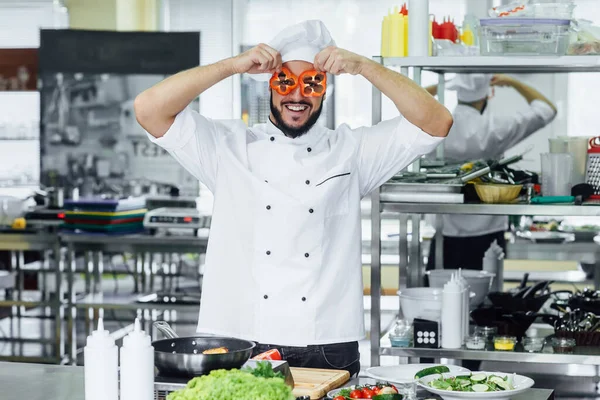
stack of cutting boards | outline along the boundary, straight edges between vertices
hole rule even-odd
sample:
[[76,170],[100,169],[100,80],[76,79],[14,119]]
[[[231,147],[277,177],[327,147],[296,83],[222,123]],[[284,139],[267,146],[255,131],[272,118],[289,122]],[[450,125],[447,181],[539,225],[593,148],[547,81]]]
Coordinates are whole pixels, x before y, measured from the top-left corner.
[[320,399],[326,396],[328,392],[341,386],[350,379],[350,375],[348,371],[344,371],[323,369],[301,368],[290,367],[290,371],[294,379],[294,386],[293,395],[297,397],[308,396],[312,399]]

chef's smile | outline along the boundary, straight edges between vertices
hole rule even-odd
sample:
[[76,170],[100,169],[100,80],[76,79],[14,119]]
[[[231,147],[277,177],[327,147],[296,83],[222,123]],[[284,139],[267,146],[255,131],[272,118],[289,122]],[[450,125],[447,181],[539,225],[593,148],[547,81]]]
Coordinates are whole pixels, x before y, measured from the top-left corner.
[[289,123],[293,121],[301,123],[306,119],[309,114],[311,108],[310,104],[303,103],[289,102],[282,103],[284,111],[283,116],[284,114],[284,120]]

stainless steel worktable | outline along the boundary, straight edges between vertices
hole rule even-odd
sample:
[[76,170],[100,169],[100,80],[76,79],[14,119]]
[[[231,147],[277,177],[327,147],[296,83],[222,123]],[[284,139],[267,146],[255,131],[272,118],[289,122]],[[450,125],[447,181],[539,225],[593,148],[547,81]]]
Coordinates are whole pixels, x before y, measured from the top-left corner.
[[[0,363],[0,387],[2,391],[1,399],[6,400],[84,400],[84,368],[80,367],[49,365],[18,363],[6,363]],[[553,391],[544,389],[532,389],[521,396],[517,396],[512,400],[548,400],[554,398]],[[374,382],[369,379],[360,379],[349,382],[343,386],[362,383]],[[427,399],[435,397],[427,394]]]

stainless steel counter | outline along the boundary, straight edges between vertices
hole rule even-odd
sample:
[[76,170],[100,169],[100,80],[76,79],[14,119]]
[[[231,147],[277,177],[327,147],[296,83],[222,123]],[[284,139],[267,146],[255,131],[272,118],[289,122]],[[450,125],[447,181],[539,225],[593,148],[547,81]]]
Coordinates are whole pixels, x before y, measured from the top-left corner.
[[21,363],[5,363],[0,363],[0,387],[1,392],[0,397],[4,400],[84,400],[84,371],[83,367],[77,367]]
[[[4,400],[84,400],[84,371],[83,367],[14,363],[5,363],[0,363],[0,386],[2,393],[0,397]],[[520,396],[516,396],[512,400],[548,400],[554,398],[553,391],[544,389],[533,389]],[[374,382],[373,380],[360,378],[349,382],[343,386]],[[427,395],[426,398],[435,398],[435,396]]]

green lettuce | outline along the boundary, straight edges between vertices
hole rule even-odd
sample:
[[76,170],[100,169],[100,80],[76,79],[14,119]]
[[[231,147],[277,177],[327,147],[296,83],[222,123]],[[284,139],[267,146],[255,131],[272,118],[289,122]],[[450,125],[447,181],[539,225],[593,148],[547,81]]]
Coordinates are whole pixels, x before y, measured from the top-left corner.
[[194,378],[188,382],[186,388],[173,392],[168,395],[167,400],[295,400],[291,388],[286,385],[283,379],[277,377],[273,378],[267,378],[255,376],[248,372],[232,369],[234,370],[216,370],[207,375]]

